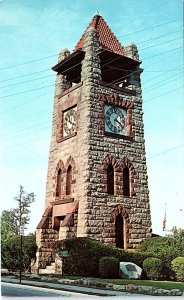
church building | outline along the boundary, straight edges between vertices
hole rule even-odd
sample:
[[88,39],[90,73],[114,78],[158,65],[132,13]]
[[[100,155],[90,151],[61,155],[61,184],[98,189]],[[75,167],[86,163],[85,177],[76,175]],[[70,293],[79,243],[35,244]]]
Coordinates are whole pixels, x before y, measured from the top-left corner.
[[36,230],[37,243],[38,247],[36,265],[37,271],[41,273],[46,267],[55,263],[53,248],[55,241],[73,237],[87,237],[98,240],[116,247],[126,249],[134,249],[144,240],[151,236],[151,220],[145,147],[143,118],[141,82],[140,77],[142,71],[140,67],[141,63],[136,45],[131,43],[123,47],[113,33],[101,15],[95,15],[72,52],[65,48],[60,52],[57,64],[51,68],[56,74],[52,128],[46,188],[45,210]]

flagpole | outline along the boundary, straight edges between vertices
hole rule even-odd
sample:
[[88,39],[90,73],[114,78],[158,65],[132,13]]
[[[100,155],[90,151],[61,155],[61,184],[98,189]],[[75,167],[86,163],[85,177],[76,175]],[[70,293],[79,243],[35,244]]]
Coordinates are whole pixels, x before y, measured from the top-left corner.
[[166,236],[166,224],[167,226],[166,217],[166,202],[165,205],[165,238]]

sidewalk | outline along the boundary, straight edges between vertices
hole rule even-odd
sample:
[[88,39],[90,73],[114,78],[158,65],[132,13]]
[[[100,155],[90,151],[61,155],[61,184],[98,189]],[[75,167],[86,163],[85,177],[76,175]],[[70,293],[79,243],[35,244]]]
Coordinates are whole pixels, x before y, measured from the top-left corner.
[[[84,295],[87,294],[97,296],[110,296],[108,297],[117,296],[145,296],[147,295],[136,294],[132,294],[125,292],[118,291],[106,290],[94,288],[90,288],[86,287],[76,286],[61,284],[51,283],[45,282],[41,282],[30,280],[22,280],[22,285],[27,284],[25,285],[30,285],[40,287],[46,287],[59,290],[67,291],[84,293]],[[16,279],[9,276],[5,276],[7,277],[1,277],[1,281],[4,282],[8,282],[16,284],[19,284],[19,279]]]

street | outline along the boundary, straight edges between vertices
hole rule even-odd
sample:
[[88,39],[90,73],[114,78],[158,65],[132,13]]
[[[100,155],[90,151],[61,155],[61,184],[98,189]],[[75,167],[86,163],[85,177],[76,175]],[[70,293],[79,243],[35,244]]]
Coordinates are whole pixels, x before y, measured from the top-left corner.
[[46,288],[42,288],[25,285],[14,284],[10,283],[6,283],[2,282],[1,285],[1,294],[2,296],[13,297],[11,296],[18,297],[30,297],[34,296],[41,297],[59,297],[63,296],[63,298],[66,297],[84,297],[89,296],[90,298],[90,295],[85,295],[81,293],[69,292],[62,291]]

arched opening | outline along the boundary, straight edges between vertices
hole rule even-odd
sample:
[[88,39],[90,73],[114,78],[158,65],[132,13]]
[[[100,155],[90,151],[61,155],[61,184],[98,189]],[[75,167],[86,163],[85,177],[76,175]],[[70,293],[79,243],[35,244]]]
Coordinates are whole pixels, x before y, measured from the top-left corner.
[[70,195],[71,194],[71,190],[72,176],[72,169],[71,165],[69,165],[67,170],[66,181],[66,195]]
[[113,195],[114,195],[114,169],[112,165],[113,164],[109,164],[108,168],[107,169],[107,193]]
[[61,176],[62,172],[61,169],[59,169],[57,174],[57,178],[56,191],[56,197],[60,197],[61,195]]
[[127,167],[126,166],[123,170],[123,195],[129,197],[130,195],[130,179],[129,168]]
[[124,249],[124,223],[123,216],[120,214],[118,214],[115,220],[115,233],[116,247]]

